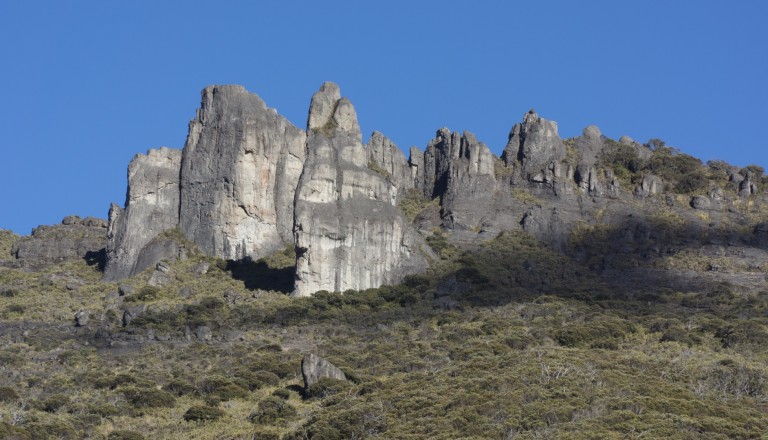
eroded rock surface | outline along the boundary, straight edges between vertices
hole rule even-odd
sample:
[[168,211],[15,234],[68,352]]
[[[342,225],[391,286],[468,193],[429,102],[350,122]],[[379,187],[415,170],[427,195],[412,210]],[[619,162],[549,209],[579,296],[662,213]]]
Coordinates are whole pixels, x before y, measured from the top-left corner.
[[399,282],[405,275],[425,270],[428,264],[422,253],[423,240],[394,205],[393,187],[385,178],[368,167],[369,156],[361,141],[361,135],[354,108],[349,100],[340,97],[339,87],[332,83],[325,83],[312,99],[308,121],[307,156],[303,172],[296,192],[294,229],[297,254],[295,296],[306,296],[320,290],[334,291],[359,290]]
[[322,378],[329,378],[339,380],[346,380],[345,374],[337,367],[325,359],[311,353],[304,355],[301,364],[301,368],[304,384],[304,388],[307,389]]
[[182,151],[163,147],[164,148],[149,150],[146,155],[136,155],[128,167],[128,192],[124,209],[112,203],[109,213],[107,260],[104,276],[105,280],[118,280],[135,274],[153,265],[162,259],[172,257],[162,253],[151,255],[151,258],[141,258],[143,250],[161,233],[177,227],[179,218],[179,175],[182,155]]
[[104,220],[91,218],[81,219],[77,216],[69,216],[64,218],[61,225],[50,226],[42,225],[35,228],[30,236],[21,237],[12,247],[11,254],[20,260],[32,261],[42,263],[48,263],[74,259],[100,259],[107,243],[106,241],[107,231]]
[[268,107],[257,95],[249,93],[242,86],[211,86],[203,90],[201,107],[195,119],[191,121],[181,167],[180,222],[181,231],[205,253],[227,259],[258,258],[283,248],[292,241],[293,199],[305,157],[305,133]]

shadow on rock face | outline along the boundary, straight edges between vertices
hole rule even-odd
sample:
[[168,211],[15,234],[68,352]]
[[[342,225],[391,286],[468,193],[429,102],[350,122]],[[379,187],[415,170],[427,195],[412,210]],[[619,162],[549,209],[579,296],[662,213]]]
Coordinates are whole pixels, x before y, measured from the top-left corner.
[[247,289],[256,290],[268,290],[277,291],[282,293],[289,294],[293,291],[296,269],[296,265],[279,268],[273,268],[263,261],[255,261],[247,258],[245,259],[236,261],[232,260],[227,260],[226,270],[231,272],[233,278],[243,281]]
[[106,262],[106,250],[107,249],[103,248],[97,251],[87,251],[83,258],[87,265],[92,266],[96,265],[99,271],[103,272]]

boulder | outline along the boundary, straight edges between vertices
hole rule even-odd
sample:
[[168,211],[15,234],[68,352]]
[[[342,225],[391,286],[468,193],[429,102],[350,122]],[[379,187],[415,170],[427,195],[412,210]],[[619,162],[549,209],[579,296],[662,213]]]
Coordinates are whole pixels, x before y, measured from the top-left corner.
[[78,327],[82,327],[87,325],[89,321],[89,314],[86,310],[81,310],[76,313],[74,318],[75,320],[75,325]]
[[339,380],[347,380],[345,374],[336,366],[324,359],[311,353],[304,356],[301,363],[301,368],[304,385],[305,390],[322,378],[329,378]]
[[655,195],[661,193],[663,190],[663,184],[662,179],[657,176],[651,174],[647,174],[643,176],[641,183],[637,186],[635,190],[635,194],[642,197],[647,197]]

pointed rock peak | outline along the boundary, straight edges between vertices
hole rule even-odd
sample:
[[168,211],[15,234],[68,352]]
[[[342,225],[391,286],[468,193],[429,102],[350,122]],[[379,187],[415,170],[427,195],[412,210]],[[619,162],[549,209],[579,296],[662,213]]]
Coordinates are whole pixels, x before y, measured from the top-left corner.
[[531,108],[524,116],[523,120],[523,124],[526,125],[532,123],[538,122],[540,118],[539,117],[535,110],[536,109]]
[[338,128],[347,133],[356,137],[361,142],[362,140],[362,136],[355,109],[352,103],[346,98],[341,98],[338,102],[333,117],[333,122]]
[[341,98],[339,86],[332,82],[325,82],[313,96],[311,101],[307,125],[307,130],[320,129],[326,126],[334,115],[338,103]]

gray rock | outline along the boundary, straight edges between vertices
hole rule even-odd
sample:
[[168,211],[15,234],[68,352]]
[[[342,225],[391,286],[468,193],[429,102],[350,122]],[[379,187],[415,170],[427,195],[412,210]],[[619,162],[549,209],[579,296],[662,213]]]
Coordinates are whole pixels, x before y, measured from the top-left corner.
[[752,195],[757,194],[758,190],[756,185],[752,182],[749,175],[746,175],[739,183],[739,193],[738,191],[739,196],[744,197]]
[[257,95],[247,92],[242,86],[211,86],[203,90],[201,107],[190,124],[181,167],[180,224],[182,232],[206,254],[227,259],[260,258],[283,248],[292,241],[293,204],[295,192],[305,157],[305,133],[268,107]]
[[209,341],[214,337],[210,328],[206,326],[200,326],[195,329],[195,337],[200,341]]
[[77,225],[81,224],[81,219],[79,216],[75,215],[65,216],[61,223],[63,225]]
[[190,272],[194,274],[199,276],[202,275],[207,274],[210,268],[210,264],[207,262],[201,262],[197,264],[190,268]]
[[655,195],[661,193],[663,190],[663,184],[662,179],[657,176],[651,174],[647,174],[643,176],[641,183],[637,186],[635,190],[635,194],[642,197],[646,197]]
[[100,227],[85,226],[77,222],[68,224],[49,226],[42,225],[34,228],[31,235],[19,238],[12,247],[11,254],[20,260],[42,263],[60,262],[68,260],[99,259],[107,243],[106,238],[106,230]]
[[124,209],[112,203],[109,214],[107,261],[103,278],[108,281],[116,280],[134,275],[156,263],[158,259],[169,257],[155,247],[145,250],[161,232],[175,228],[178,223],[179,195],[179,172],[181,164],[181,151],[164,147],[150,150],[144,155],[136,155],[128,167],[128,192]]
[[336,366],[324,359],[311,353],[304,356],[301,363],[301,368],[304,384],[304,388],[307,389],[312,385],[322,378],[328,378],[340,380],[347,380],[345,374]]
[[87,311],[81,310],[75,314],[75,325],[79,327],[82,327],[87,325],[89,321],[89,314]]
[[[427,245],[393,204],[391,186],[384,177],[368,168],[368,154],[361,141],[361,136],[352,104],[344,98],[338,99],[338,87],[327,82],[313,97],[308,120],[307,159],[296,191],[294,228],[297,263],[294,296],[307,296],[319,290],[337,291],[358,290],[399,282],[406,275],[423,271],[428,266],[421,249]],[[334,99],[338,100],[332,115],[327,110]]]
[[493,198],[496,192],[497,186],[493,164],[497,160],[486,145],[478,141],[474,135],[466,131],[462,134],[443,128],[437,131],[436,136],[428,145],[424,153],[424,163],[420,166],[424,171],[424,195],[429,198],[439,197],[441,202],[443,226],[453,229],[476,229],[487,220],[487,216],[495,212]]
[[713,201],[709,197],[700,195],[696,195],[692,197],[690,202],[690,206],[695,209],[700,210],[709,210],[713,209]]
[[519,146],[517,157],[521,164],[523,178],[530,180],[541,174],[546,174],[551,163],[563,160],[566,156],[565,146],[559,136],[556,122],[539,117],[532,108],[524,117],[523,122],[518,129],[513,128],[506,150]]
[[455,310],[459,309],[460,305],[458,301],[450,297],[444,296],[446,297],[438,297],[433,300],[433,304],[434,308],[445,311]]
[[379,132],[375,131],[368,142],[367,149],[369,157],[369,167],[375,171],[383,173],[389,183],[393,186],[392,193],[395,198],[406,193],[410,189],[414,187],[414,180],[411,169],[408,162],[399,147]]
[[108,221],[104,219],[97,218],[88,216],[80,222],[84,226],[88,227],[101,228],[105,229],[108,228]]
[[155,287],[160,287],[167,284],[173,280],[173,276],[172,272],[168,269],[157,267],[151,275],[147,282],[147,285]]
[[133,286],[125,284],[121,284],[118,288],[118,292],[120,296],[127,296],[131,295],[135,293],[135,289]]
[[122,323],[124,327],[128,326],[132,321],[140,316],[145,312],[147,307],[145,303],[138,305],[126,307],[123,313]]

